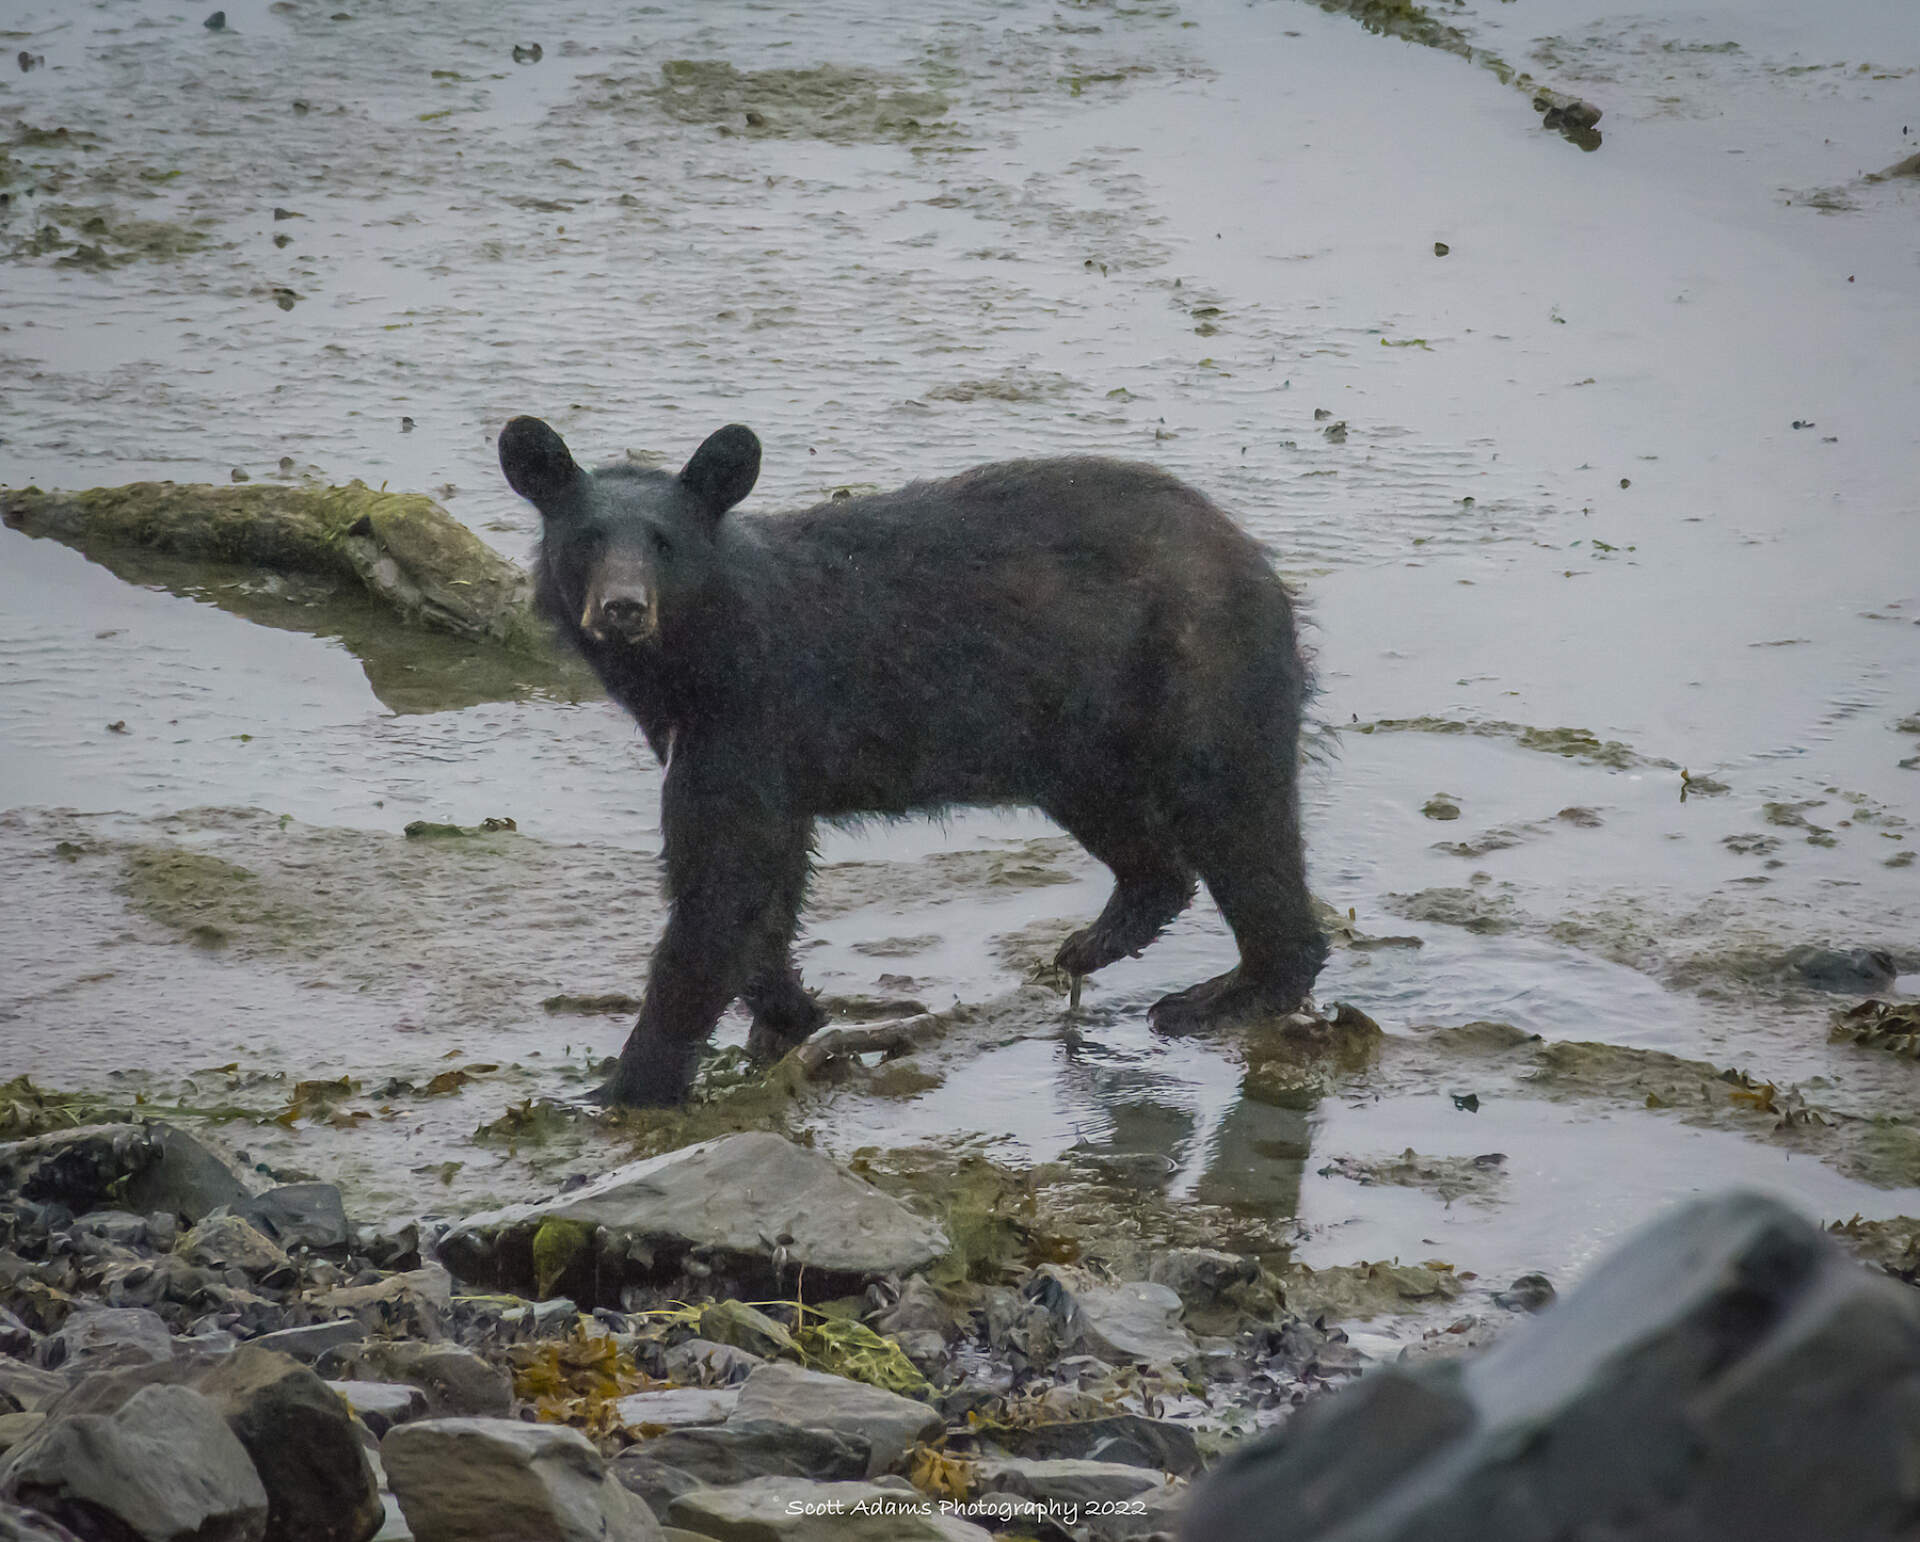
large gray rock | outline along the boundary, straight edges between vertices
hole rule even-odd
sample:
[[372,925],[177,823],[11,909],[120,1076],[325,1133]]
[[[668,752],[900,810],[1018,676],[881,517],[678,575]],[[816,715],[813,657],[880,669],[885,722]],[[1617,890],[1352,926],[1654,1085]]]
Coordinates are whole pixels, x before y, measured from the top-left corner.
[[88,1536],[136,1535],[144,1542],[263,1542],[269,1498],[244,1447],[210,1401],[183,1385],[144,1386],[116,1412],[53,1419],[8,1456],[0,1472],[0,1497],[41,1511]]
[[722,1542],[989,1542],[991,1533],[952,1514],[942,1514],[938,1505],[911,1488],[860,1482],[825,1483],[785,1477],[762,1477],[728,1488],[699,1488],[672,1501],[668,1517],[675,1525]]
[[598,1181],[549,1201],[472,1216],[441,1241],[438,1253],[460,1276],[523,1291],[552,1287],[573,1275],[536,1279],[533,1239],[550,1222],[579,1227],[580,1247],[571,1270],[603,1282],[671,1270],[687,1253],[796,1266],[827,1274],[870,1276],[910,1272],[941,1256],[949,1246],[942,1230],[818,1152],[764,1132],[748,1132],[701,1143],[619,1168]]
[[381,1455],[389,1482],[417,1542],[507,1542],[508,1538],[544,1542],[660,1542],[660,1526],[646,1506],[609,1477],[599,1451],[577,1430],[505,1419],[459,1418],[398,1425],[382,1440]]
[[1864,1271],[1803,1219],[1766,1197],[1739,1193],[1686,1206],[1636,1235],[1574,1292],[1477,1358],[1403,1372],[1384,1368],[1243,1447],[1195,1492],[1181,1535],[1197,1542],[1267,1542],[1284,1516],[1288,1539],[1394,1542],[1519,1542],[1551,1537],[1763,1542],[1863,1542],[1910,1534],[1920,1518],[1920,1293]]
[[265,1542],[366,1542],[379,1530],[384,1512],[378,1485],[346,1406],[311,1370],[285,1355],[247,1345],[216,1359],[194,1379],[194,1387],[215,1406],[248,1453],[269,1498]]
[[737,1406],[727,1422],[734,1426],[762,1420],[866,1439],[870,1448],[869,1477],[895,1469],[914,1444],[938,1437],[945,1429],[940,1411],[923,1403],[848,1379],[773,1362],[756,1369],[741,1386]]
[[63,1203],[80,1215],[109,1205],[143,1213],[156,1211],[196,1222],[218,1206],[244,1199],[248,1192],[237,1173],[220,1156],[189,1135],[162,1123],[146,1125],[116,1124],[84,1126],[0,1144],[0,1193],[16,1192],[30,1199]]

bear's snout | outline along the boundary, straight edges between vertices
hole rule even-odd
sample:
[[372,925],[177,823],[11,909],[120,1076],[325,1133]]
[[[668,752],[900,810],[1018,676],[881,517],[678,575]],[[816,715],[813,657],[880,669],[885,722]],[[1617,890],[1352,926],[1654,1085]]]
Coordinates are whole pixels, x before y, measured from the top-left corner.
[[587,589],[579,622],[582,632],[597,641],[639,642],[657,632],[657,615],[650,586],[640,572],[602,569]]

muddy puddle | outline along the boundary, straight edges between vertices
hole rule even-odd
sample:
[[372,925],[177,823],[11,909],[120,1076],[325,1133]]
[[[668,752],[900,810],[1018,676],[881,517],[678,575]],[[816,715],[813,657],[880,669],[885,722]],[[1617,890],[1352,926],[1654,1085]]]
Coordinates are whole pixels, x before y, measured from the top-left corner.
[[[1834,1011],[1920,995],[1920,447],[1910,410],[1920,371],[1920,177],[1878,175],[1920,150],[1920,45],[1887,7],[1704,6],[1668,18],[1539,0],[1455,5],[1432,37],[1312,4],[959,3],[907,21],[860,4],[724,8],[235,2],[223,31],[151,6],[13,4],[0,11],[0,485],[77,489],[139,481],[297,481],[428,493],[500,552],[524,561],[536,526],[498,477],[492,435],[518,411],[548,417],[583,456],[679,459],[721,422],[750,422],[767,447],[756,503],[773,508],[1009,456],[1093,451],[1154,460],[1208,489],[1259,534],[1306,595],[1321,692],[1305,785],[1314,888],[1348,923],[1320,991],[1377,1019],[1387,1036],[1367,1063],[1278,1072],[1254,1039],[1156,1041],[1143,1018],[1157,996],[1226,967],[1231,943],[1204,902],[1147,953],[1091,981],[1077,1016],[1034,967],[1104,900],[1104,874],[1040,818],[1010,812],[829,834],[801,963],[851,1019],[894,1005],[954,1015],[923,1050],[795,1088],[725,1087],[689,1120],[602,1126],[542,1104],[580,1096],[628,1026],[618,1011],[548,1011],[549,999],[636,993],[656,927],[657,773],[634,726],[566,671],[494,670],[329,595],[152,557],[101,566],[57,544],[0,531],[1,1075],[195,1111],[270,1171],[337,1177],[371,1210],[458,1212],[701,1128],[774,1121],[843,1154],[929,1152],[1038,1181],[1063,1235],[1210,1237],[1311,1263],[1448,1261],[1489,1288],[1531,1268],[1564,1280],[1653,1209],[1693,1191],[1758,1184],[1829,1220],[1920,1213],[1920,1064],[1888,1040],[1829,1039]],[[1591,145],[1543,125],[1520,76],[1603,109]],[[514,829],[409,839],[417,820],[477,828],[491,816]]]

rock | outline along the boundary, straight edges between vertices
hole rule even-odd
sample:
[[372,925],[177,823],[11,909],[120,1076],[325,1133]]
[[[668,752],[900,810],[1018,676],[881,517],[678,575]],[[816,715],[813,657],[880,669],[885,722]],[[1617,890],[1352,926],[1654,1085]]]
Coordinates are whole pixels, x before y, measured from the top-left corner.
[[0,1354],[0,1408],[16,1411],[43,1411],[71,1388],[72,1380],[70,1374],[37,1368]]
[[1008,1457],[983,1459],[975,1464],[975,1476],[984,1488],[1039,1501],[1067,1505],[1111,1507],[1163,1485],[1161,1472],[1117,1463],[1069,1458],[1043,1459]]
[[197,1139],[171,1126],[156,1124],[148,1128],[149,1148],[154,1158],[131,1176],[121,1196],[122,1203],[141,1212],[160,1212],[193,1225],[220,1206],[244,1200],[249,1190],[223,1157]]
[[630,1447],[617,1455],[609,1465],[609,1475],[631,1494],[638,1498],[657,1518],[667,1516],[674,1500],[705,1485],[696,1477],[654,1456],[643,1447]]
[[1804,944],[1790,950],[1781,959],[1781,972],[1817,990],[1863,995],[1889,989],[1900,972],[1891,953],[1881,949],[1861,949],[1845,950]]
[[1119,1513],[1085,1517],[1090,1537],[1096,1542],[1118,1542],[1132,1538],[1155,1539],[1172,1537],[1179,1525],[1191,1491],[1184,1481],[1168,1484],[1134,1497]]
[[988,1542],[991,1534],[979,1526],[939,1512],[937,1504],[911,1489],[856,1482],[825,1483],[785,1477],[764,1477],[726,1488],[702,1488],[678,1497],[668,1509],[671,1522],[719,1542]]
[[657,1391],[635,1393],[619,1399],[615,1406],[618,1417],[626,1425],[643,1428],[654,1426],[670,1429],[692,1426],[723,1424],[740,1401],[740,1388],[683,1387]]
[[144,1542],[261,1542],[265,1535],[269,1499],[246,1451],[209,1400],[183,1385],[141,1387],[116,1413],[55,1418],[9,1455],[0,1470],[0,1497],[30,1506],[89,1536],[136,1536]]
[[1079,1458],[1156,1469],[1190,1477],[1201,1467],[1201,1455],[1193,1430],[1182,1424],[1131,1414],[1122,1414],[1093,1420],[1049,1422],[987,1431],[993,1442],[1014,1455],[1039,1458]]
[[47,1416],[41,1412],[21,1412],[0,1414],[0,1457],[21,1444],[44,1424]]
[[426,1394],[418,1387],[404,1383],[349,1380],[324,1382],[331,1392],[343,1400],[377,1437],[383,1437],[392,1426],[427,1417]]
[[795,1352],[796,1346],[788,1330],[762,1312],[737,1300],[720,1300],[705,1306],[700,1312],[699,1329],[704,1338],[766,1358]]
[[530,611],[530,577],[424,495],[372,491],[357,481],[343,487],[145,483],[48,494],[34,488],[0,493],[0,521],[29,535],[54,539],[95,555],[145,547],[182,558],[248,564],[261,569],[333,581],[349,593],[362,589],[413,625],[529,651],[541,632]]
[[1259,1279],[1259,1265],[1256,1259],[1218,1250],[1194,1247],[1172,1249],[1153,1258],[1148,1270],[1149,1281],[1172,1289],[1186,1308],[1205,1308],[1217,1304],[1223,1292],[1236,1285],[1256,1284]]
[[599,1451],[577,1430],[502,1419],[454,1418],[399,1425],[382,1440],[381,1454],[391,1486],[417,1542],[504,1542],[508,1538],[560,1542],[658,1542],[661,1529],[649,1510],[608,1475]]
[[758,1477],[782,1476],[841,1481],[864,1479],[872,1456],[868,1442],[861,1437],[764,1421],[746,1421],[730,1426],[674,1429],[621,1453],[613,1462],[614,1475],[631,1488],[628,1473],[639,1460],[667,1466],[689,1479],[715,1486],[728,1486]]
[[1496,1304],[1510,1311],[1537,1312],[1553,1302],[1557,1295],[1556,1289],[1545,1275],[1538,1273],[1528,1273],[1517,1278],[1506,1290],[1494,1293],[1493,1299]]
[[331,1184],[311,1182],[280,1186],[234,1205],[233,1211],[282,1248],[290,1251],[298,1247],[317,1252],[343,1251],[349,1243],[349,1228],[339,1188]]
[[931,1332],[946,1338],[955,1332],[959,1324],[959,1313],[924,1276],[913,1276],[904,1281],[897,1299],[873,1319],[873,1325],[878,1332],[888,1335]]
[[[579,1290],[575,1284],[671,1276],[690,1255],[712,1257],[729,1266],[750,1265],[760,1272],[800,1266],[814,1274],[867,1277],[912,1272],[947,1252],[945,1233],[824,1155],[769,1133],[749,1132],[700,1143],[617,1169],[600,1180],[549,1201],[470,1217],[441,1242],[439,1253],[461,1277],[538,1294]],[[555,1238],[550,1265],[536,1270],[537,1239]],[[561,1253],[558,1228],[572,1228],[573,1247]]]
[[14,1192],[34,1202],[59,1202],[78,1214],[110,1206],[144,1212],[158,1210],[197,1221],[219,1205],[245,1198],[247,1191],[236,1174],[218,1156],[190,1136],[167,1125],[105,1124],[79,1127],[0,1144],[0,1193]]
[[80,1542],[73,1533],[35,1510],[0,1501],[0,1542]]
[[146,1308],[81,1307],[75,1310],[58,1331],[41,1344],[41,1358],[47,1369],[65,1368],[70,1374],[80,1374],[90,1366],[106,1363],[157,1362],[173,1358],[174,1342],[164,1320]]
[[405,1383],[420,1388],[426,1397],[428,1416],[433,1419],[504,1416],[512,1410],[513,1398],[511,1374],[503,1367],[494,1366],[470,1349],[450,1344],[426,1344],[404,1341],[375,1341],[326,1352],[316,1364],[322,1374],[332,1379],[365,1379]]
[[451,1302],[452,1280],[445,1267],[430,1263],[418,1269],[396,1274],[371,1285],[334,1288],[320,1296],[316,1304],[324,1311],[348,1313],[369,1329],[436,1340],[442,1333],[441,1323]]
[[194,1378],[195,1389],[216,1407],[247,1451],[268,1497],[267,1542],[367,1542],[379,1528],[384,1512],[376,1482],[351,1419],[342,1403],[311,1370],[286,1356],[250,1344],[212,1362],[210,1369]]
[[175,1252],[188,1263],[217,1271],[236,1268],[258,1281],[276,1277],[280,1283],[291,1283],[295,1277],[286,1251],[241,1217],[233,1214],[215,1214],[195,1225],[180,1241]]
[[1385,1367],[1242,1447],[1196,1490],[1182,1535],[1211,1542],[1247,1542],[1272,1535],[1272,1516],[1287,1516],[1290,1538],[1366,1537],[1375,1542],[1495,1542],[1591,1534],[1602,1516],[1608,1536],[1664,1539],[1821,1538],[1823,1542],[1864,1542],[1897,1534],[1920,1504],[1912,1452],[1920,1447],[1920,1298],[1909,1287],[1864,1271],[1794,1212],[1761,1195],[1733,1194],[1684,1206],[1636,1235],[1563,1300],[1477,1357],[1408,1372]]
[[343,1319],[278,1330],[259,1336],[249,1342],[257,1346],[287,1354],[298,1360],[311,1362],[329,1350],[363,1342],[366,1336],[366,1329],[356,1319]]
[[755,1368],[766,1363],[766,1358],[732,1345],[694,1338],[666,1350],[663,1363],[668,1376],[678,1381],[710,1385],[733,1385],[745,1380]]
[[1027,1292],[1047,1307],[1062,1324],[1062,1339],[1071,1347],[1116,1365],[1182,1363],[1197,1353],[1197,1347],[1178,1321],[1182,1310],[1181,1298],[1169,1287],[1144,1280],[1111,1285],[1087,1284],[1060,1266],[1049,1265],[1038,1270]]
[[870,1447],[869,1476],[892,1470],[915,1443],[935,1438],[945,1430],[941,1414],[929,1405],[864,1384],[779,1363],[770,1363],[755,1370],[742,1385],[737,1407],[727,1423],[738,1426],[757,1421],[769,1421],[866,1439]]
[[35,1352],[42,1337],[4,1306],[0,1306],[0,1354],[23,1358]]

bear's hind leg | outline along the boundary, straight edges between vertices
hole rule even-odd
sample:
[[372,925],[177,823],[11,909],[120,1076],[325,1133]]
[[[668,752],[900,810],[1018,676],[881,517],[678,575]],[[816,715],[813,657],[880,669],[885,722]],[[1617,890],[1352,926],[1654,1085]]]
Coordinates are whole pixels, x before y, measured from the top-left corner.
[[1048,814],[1115,874],[1115,889],[1096,921],[1069,936],[1056,953],[1055,964],[1075,981],[1148,946],[1190,903],[1197,885],[1194,872],[1181,857],[1163,820],[1143,801],[1140,805],[1098,810],[1048,807]]
[[1327,941],[1315,919],[1307,886],[1297,808],[1289,793],[1241,788],[1240,797],[1206,801],[1182,822],[1182,849],[1192,858],[1238,944],[1241,962],[1236,969],[1158,1001],[1149,1013],[1154,1030],[1177,1035],[1228,1022],[1289,1013],[1305,1002],[1327,955]]

